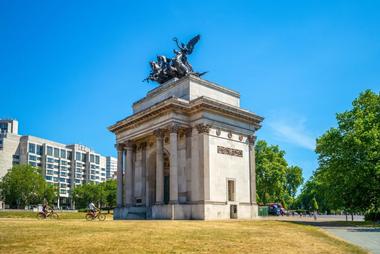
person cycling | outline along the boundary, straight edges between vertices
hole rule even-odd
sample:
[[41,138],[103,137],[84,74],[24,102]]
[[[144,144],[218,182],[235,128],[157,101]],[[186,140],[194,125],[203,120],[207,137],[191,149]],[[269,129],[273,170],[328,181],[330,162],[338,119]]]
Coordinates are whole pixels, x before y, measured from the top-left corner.
[[49,203],[45,202],[42,207],[42,211],[45,215],[46,218],[46,216],[49,211],[50,209],[51,211],[51,207],[47,204]]
[[97,209],[93,202],[90,202],[89,206],[88,206],[90,211],[95,218],[96,214]]

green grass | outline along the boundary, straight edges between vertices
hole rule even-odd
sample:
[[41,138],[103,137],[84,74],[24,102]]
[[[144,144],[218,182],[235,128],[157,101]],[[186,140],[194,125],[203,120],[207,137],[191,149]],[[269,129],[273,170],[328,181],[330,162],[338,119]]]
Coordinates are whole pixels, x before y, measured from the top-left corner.
[[122,221],[109,220],[102,222],[73,219],[57,220],[45,220],[39,221],[35,219],[0,218],[0,253],[196,253],[335,253],[367,253],[363,250],[329,235],[322,230],[316,227],[277,221],[266,221],[262,220],[252,221]]

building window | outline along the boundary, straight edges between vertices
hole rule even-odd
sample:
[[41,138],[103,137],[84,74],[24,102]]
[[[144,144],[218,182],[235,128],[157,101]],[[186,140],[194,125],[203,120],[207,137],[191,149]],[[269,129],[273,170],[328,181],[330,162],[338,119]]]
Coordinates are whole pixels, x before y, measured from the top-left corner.
[[228,201],[235,201],[235,181],[233,180],[228,180]]
[[43,146],[39,145],[37,145],[37,153],[38,155],[42,155],[43,153]]
[[54,157],[59,158],[59,149],[58,148],[54,148]]
[[36,152],[36,145],[32,143],[29,143],[29,153],[31,153],[35,154]]
[[47,155],[52,156],[53,154],[53,148],[51,146],[47,146]]
[[92,153],[90,156],[90,162],[93,163],[95,162],[95,157]]
[[52,180],[52,176],[45,176],[45,179],[51,181]]
[[47,169],[46,174],[51,175],[53,175],[53,171],[52,170],[48,170]]
[[53,163],[54,161],[54,159],[49,157],[47,158],[47,162]]
[[66,158],[66,150],[61,150],[61,158],[67,159]]
[[87,158],[87,155],[86,154],[82,154],[82,162],[86,162]]
[[36,167],[37,166],[36,162],[29,162],[29,163],[31,166]]
[[66,194],[68,192],[65,190],[61,189],[60,192],[60,194]]
[[95,158],[95,163],[98,164],[100,163],[100,158],[101,157],[97,156]]
[[29,155],[29,160],[34,161],[36,161],[36,156],[32,155]]
[[72,152],[71,151],[67,151],[67,158],[68,160],[72,160]]
[[76,153],[76,158],[75,159],[79,161],[81,160],[81,153],[77,152]]

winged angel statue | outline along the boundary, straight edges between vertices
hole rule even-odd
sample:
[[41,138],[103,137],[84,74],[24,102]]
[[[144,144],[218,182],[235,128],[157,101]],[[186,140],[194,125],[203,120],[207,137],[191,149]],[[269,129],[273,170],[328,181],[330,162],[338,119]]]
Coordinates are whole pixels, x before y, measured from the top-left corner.
[[189,74],[200,76],[204,75],[207,72],[200,73],[194,72],[192,67],[188,61],[187,56],[191,54],[195,46],[200,39],[200,35],[198,35],[193,38],[186,44],[179,42],[177,38],[172,39],[174,40],[178,48],[172,51],[176,54],[172,59],[168,58],[162,55],[157,57],[157,61],[151,61],[150,64],[151,68],[151,72],[147,78],[143,81],[155,81],[162,84],[173,78],[181,78]]

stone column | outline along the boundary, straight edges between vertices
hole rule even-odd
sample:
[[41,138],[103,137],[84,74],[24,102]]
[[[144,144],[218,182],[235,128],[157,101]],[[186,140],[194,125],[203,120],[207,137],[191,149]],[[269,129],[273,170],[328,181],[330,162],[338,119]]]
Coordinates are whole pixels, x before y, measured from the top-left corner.
[[116,146],[118,155],[117,170],[117,207],[119,208],[123,206],[123,153],[124,145],[122,144],[117,144]]
[[178,125],[173,124],[175,125],[170,126],[169,130],[170,132],[170,204],[174,204],[178,203],[178,141]]
[[131,141],[127,141],[125,146],[126,154],[125,160],[126,160],[124,164],[125,166],[125,189],[124,187],[125,193],[125,207],[129,207],[133,205],[133,154],[133,148],[132,143]]
[[209,160],[209,136],[208,136],[211,126],[212,125],[206,124],[198,124],[196,126],[198,133],[198,140],[199,162],[199,173],[200,171],[199,177],[200,187],[199,185],[200,200],[206,201],[210,200],[210,183]]
[[146,181],[147,177],[146,160],[146,144],[145,142],[141,144],[141,151],[142,149],[141,156],[141,168],[142,172],[141,187],[141,197],[143,198],[142,203],[145,203],[146,195]]
[[156,137],[156,204],[163,204],[164,200],[164,168],[163,147],[163,138],[164,134],[162,129],[158,129],[154,131],[154,133]]
[[191,180],[192,182],[191,175],[191,159],[192,155],[191,151],[192,141],[192,128],[190,127],[185,130],[186,144],[186,158],[185,162],[186,162],[185,168],[185,172],[184,172],[186,180],[186,190],[187,194],[186,197],[186,201],[190,201],[191,199]]
[[249,150],[249,163],[250,183],[250,203],[252,204],[256,204],[256,171],[255,152],[255,146],[256,136],[248,136]]
[[191,202],[195,202],[199,200],[199,170],[200,172],[199,165],[199,159],[198,138],[198,132],[196,128],[193,128],[192,131],[191,153]]

